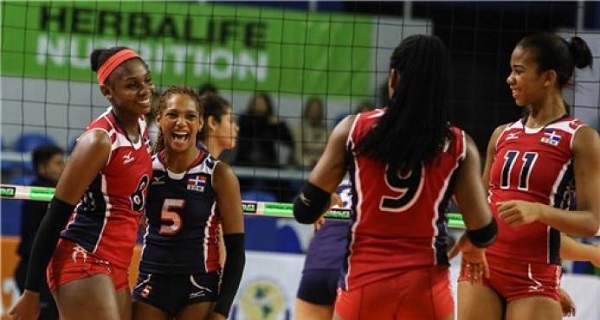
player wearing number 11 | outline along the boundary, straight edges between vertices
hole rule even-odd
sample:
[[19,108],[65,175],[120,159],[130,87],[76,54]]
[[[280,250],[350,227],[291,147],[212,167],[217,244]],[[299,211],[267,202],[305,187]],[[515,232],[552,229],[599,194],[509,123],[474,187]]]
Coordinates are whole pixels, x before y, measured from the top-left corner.
[[[520,120],[497,128],[490,139],[483,179],[489,191],[489,203],[498,221],[499,236],[496,242],[488,248],[487,255],[490,266],[490,278],[479,285],[459,282],[459,319],[480,319],[482,314],[489,319],[562,319],[562,312],[559,301],[560,255],[560,231],[575,236],[592,236],[598,232],[600,225],[600,140],[596,131],[569,115],[569,107],[562,97],[562,89],[569,81],[575,69],[592,65],[592,55],[586,43],[579,36],[567,41],[551,33],[540,33],[523,38],[513,50],[510,61],[511,72],[506,80],[517,105],[527,108],[527,114]],[[577,211],[568,211],[574,190],[577,190]],[[458,281],[469,279],[468,267],[463,269],[466,273]]]
[[447,103],[448,59],[445,47],[439,38],[433,36],[415,35],[404,39],[391,56],[388,82],[391,104],[385,108],[348,116],[336,126],[322,155],[294,204],[294,216],[301,223],[314,223],[329,206],[330,197],[348,170],[352,186],[352,207],[353,219],[347,256],[343,268],[344,274],[335,306],[334,319],[452,319],[454,311],[449,274],[446,238],[447,227],[444,212],[452,195],[456,197],[467,227],[467,237],[461,241],[464,257],[483,272],[486,268],[483,248],[493,242],[496,235],[495,223],[485,199],[485,193],[480,178],[480,162],[476,146],[462,130],[449,124]]

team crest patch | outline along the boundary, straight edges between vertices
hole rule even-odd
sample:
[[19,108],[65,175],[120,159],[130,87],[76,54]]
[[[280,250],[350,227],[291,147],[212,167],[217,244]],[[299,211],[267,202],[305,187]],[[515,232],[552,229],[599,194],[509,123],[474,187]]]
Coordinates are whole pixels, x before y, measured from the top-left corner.
[[550,129],[544,129],[544,134],[540,141],[543,143],[551,145],[556,147],[559,144],[562,137],[555,132],[554,130]]
[[206,176],[196,175],[195,176],[188,179],[187,184],[187,189],[193,191],[199,192],[203,192],[205,187],[206,181]]

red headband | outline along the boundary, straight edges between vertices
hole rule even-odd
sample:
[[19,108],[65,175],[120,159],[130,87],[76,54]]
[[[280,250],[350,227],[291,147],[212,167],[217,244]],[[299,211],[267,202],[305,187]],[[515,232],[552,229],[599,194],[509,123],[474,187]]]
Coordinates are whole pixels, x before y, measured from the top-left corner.
[[115,54],[108,58],[102,66],[98,69],[97,74],[98,83],[103,84],[110,74],[121,64],[125,61],[130,59],[137,58],[141,57],[134,51],[130,49],[125,49],[119,51]]

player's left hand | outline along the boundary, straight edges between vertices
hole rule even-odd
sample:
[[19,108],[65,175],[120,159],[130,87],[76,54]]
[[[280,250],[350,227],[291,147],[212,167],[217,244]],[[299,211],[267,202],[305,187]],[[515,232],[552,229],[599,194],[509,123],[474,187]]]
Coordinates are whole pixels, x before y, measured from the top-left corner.
[[576,312],[575,304],[574,303],[570,296],[566,291],[561,288],[560,289],[560,302],[563,314],[563,316],[567,317],[571,317],[575,316]]
[[512,226],[516,226],[531,223],[535,221],[539,220],[542,213],[542,205],[538,203],[518,200],[508,200],[510,201],[498,202],[498,213],[499,217],[505,221],[508,225]]

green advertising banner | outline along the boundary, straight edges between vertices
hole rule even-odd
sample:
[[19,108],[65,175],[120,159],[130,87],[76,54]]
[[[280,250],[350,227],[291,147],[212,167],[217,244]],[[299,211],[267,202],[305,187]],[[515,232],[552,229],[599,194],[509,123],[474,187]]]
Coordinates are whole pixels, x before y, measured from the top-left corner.
[[373,18],[338,14],[324,14],[266,8],[192,3],[128,1],[74,2],[2,2],[2,76],[79,81],[96,81],[89,67],[89,54],[95,48],[123,45],[136,49],[149,63],[155,81],[159,86],[184,85],[195,87],[209,81],[222,89],[241,90],[262,90],[284,94],[306,94],[351,96],[367,94],[370,87],[369,79],[373,62],[372,43]]

